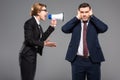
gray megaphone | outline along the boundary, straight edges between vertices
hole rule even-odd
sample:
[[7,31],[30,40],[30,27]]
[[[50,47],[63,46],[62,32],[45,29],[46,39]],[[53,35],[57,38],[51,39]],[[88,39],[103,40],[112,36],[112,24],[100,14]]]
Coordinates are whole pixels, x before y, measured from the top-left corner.
[[53,14],[48,14],[48,19],[53,19],[60,20],[64,21],[64,13],[62,12],[63,13]]

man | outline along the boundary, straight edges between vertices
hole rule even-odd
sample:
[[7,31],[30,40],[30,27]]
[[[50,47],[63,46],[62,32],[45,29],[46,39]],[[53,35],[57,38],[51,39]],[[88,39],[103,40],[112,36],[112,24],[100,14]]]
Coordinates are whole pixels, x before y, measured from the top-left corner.
[[70,63],[71,61],[72,71],[72,80],[86,80],[87,77],[87,80],[101,80],[101,69],[100,71],[101,62],[105,60],[100,46],[99,43],[98,38],[98,34],[107,31],[108,27],[107,25],[93,15],[91,7],[88,3],[83,3],[79,5],[76,17],[73,18],[62,27],[62,31],[65,33],[72,33],[71,40],[68,49],[66,57],[66,61],[67,59]]
[[22,49],[21,48],[19,59],[20,57],[20,67],[22,80],[34,80],[34,79],[36,68],[37,53],[40,53],[38,54],[42,55],[42,51],[44,46],[51,47],[56,47],[56,43],[55,42],[51,42],[48,40],[47,39],[50,34],[54,31],[54,27],[56,26],[57,22],[56,20],[51,20],[51,23],[47,30],[44,33],[40,24],[40,21],[45,21],[46,17],[48,13],[46,7],[48,7],[44,4],[40,3],[36,3],[34,4],[33,5],[31,9],[31,18],[25,22],[24,27],[24,38],[25,38]]

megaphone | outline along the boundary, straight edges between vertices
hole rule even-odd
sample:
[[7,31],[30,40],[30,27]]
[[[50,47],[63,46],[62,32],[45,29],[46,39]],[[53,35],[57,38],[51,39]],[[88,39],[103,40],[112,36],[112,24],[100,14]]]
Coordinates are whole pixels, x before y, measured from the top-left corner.
[[48,19],[53,19],[60,20],[64,21],[64,13],[60,13],[58,14],[48,14]]

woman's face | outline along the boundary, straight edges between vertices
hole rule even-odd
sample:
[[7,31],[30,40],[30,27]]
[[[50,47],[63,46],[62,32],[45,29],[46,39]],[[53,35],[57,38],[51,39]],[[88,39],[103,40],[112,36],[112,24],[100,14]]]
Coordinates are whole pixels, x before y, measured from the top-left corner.
[[41,20],[45,21],[48,13],[46,7],[42,7],[42,8],[39,14],[40,20]]

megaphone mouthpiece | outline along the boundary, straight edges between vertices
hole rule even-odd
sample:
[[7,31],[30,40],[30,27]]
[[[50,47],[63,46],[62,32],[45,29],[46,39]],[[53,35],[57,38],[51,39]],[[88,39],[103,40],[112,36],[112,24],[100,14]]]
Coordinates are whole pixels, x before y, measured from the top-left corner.
[[52,14],[48,14],[48,19],[52,19]]

